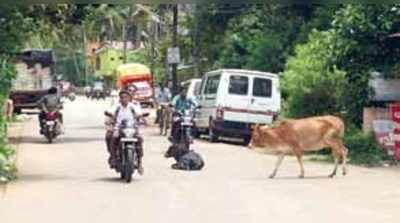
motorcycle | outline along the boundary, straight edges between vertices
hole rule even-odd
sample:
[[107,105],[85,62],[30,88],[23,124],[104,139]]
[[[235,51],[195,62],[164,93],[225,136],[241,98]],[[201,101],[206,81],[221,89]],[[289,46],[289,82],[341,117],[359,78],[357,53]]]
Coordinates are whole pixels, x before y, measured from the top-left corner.
[[56,137],[60,135],[61,133],[61,124],[58,111],[55,111],[51,112],[47,112],[45,118],[43,128],[43,133],[49,143],[52,143]]
[[[139,158],[137,150],[140,145],[141,141],[139,134],[139,127],[140,121],[138,120],[134,122],[130,122],[127,120],[123,120],[118,128],[119,134],[120,136],[118,154],[119,158],[119,162],[115,169],[120,175],[121,179],[128,183],[130,183],[132,179],[132,176],[139,166]],[[147,117],[149,114],[146,113],[142,116]]]
[[178,133],[176,133],[172,140],[174,145],[178,145],[183,146],[187,149],[190,150],[190,144],[194,143],[193,142],[193,136],[195,129],[195,120],[194,120],[196,112],[196,108],[185,110],[182,112],[180,111],[174,112],[172,120],[175,123],[179,123],[179,128],[174,131]]
[[92,94],[92,99],[100,100],[101,99],[105,100],[105,96],[104,92],[96,90],[96,92],[95,90]]
[[138,129],[138,125],[135,123],[128,123],[125,119],[119,128],[120,134],[121,135],[119,148],[120,162],[119,166],[116,170],[120,173],[121,179],[125,180],[127,183],[131,182],[132,176],[134,172],[138,167],[138,160],[137,149],[136,149],[139,145]]

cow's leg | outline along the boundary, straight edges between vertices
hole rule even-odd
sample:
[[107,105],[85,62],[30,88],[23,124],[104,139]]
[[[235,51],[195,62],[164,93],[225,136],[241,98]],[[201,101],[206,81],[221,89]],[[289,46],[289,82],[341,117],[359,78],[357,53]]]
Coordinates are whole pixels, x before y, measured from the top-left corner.
[[275,167],[273,171],[269,176],[269,178],[273,178],[275,177],[280,166],[283,160],[285,155],[284,153],[280,153],[279,155],[278,153],[278,159],[276,163]]
[[333,178],[336,174],[338,166],[339,160],[339,159],[338,155],[333,152],[332,152],[334,159],[334,168],[333,172],[328,176],[331,178]]
[[334,158],[334,168],[333,172],[328,176],[331,177],[331,178],[335,176],[337,172],[338,164],[339,166],[339,161],[342,160],[343,167],[343,171],[344,175],[346,171],[346,166],[345,168],[346,162],[346,158],[347,150],[343,145],[341,141],[333,140],[327,140],[326,142],[328,146],[330,146],[332,150],[332,154]]
[[300,153],[295,153],[295,155],[299,164],[300,168],[300,173],[299,178],[304,178],[304,171],[305,173],[304,169],[302,157],[302,154]]
[[348,149],[344,146],[342,146],[343,150],[342,161],[342,173],[344,177],[347,173],[347,166],[346,168],[347,159]]

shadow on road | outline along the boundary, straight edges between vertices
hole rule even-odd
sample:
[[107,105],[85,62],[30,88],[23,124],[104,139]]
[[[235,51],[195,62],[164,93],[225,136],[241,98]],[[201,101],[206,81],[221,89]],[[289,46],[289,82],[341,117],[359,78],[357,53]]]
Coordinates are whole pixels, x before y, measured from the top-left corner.
[[[243,144],[242,140],[235,139],[231,138],[226,138],[224,137],[220,139],[219,138],[219,142],[214,144],[218,145],[216,144],[220,143],[236,146],[241,146],[242,148]],[[210,142],[208,138],[202,138],[204,137],[197,139],[198,140],[202,142],[205,142],[210,143]]]
[[[92,180],[92,182],[113,183],[117,183],[122,184],[120,183],[126,184],[126,182],[120,178],[118,177],[101,177],[103,178],[99,178]],[[138,179],[133,177],[132,180],[132,182],[137,182],[141,180]]]
[[75,177],[65,176],[59,176],[44,174],[21,174],[23,175],[18,175],[18,181],[21,182],[27,182],[46,181],[58,181],[67,180]]
[[105,129],[104,125],[98,125],[94,126],[87,126],[73,127],[70,129],[81,130],[103,130]]
[[[104,141],[104,140],[103,136],[100,136],[96,137],[63,137],[57,138],[54,142],[54,144],[59,144],[78,143],[87,143],[95,141]],[[30,144],[28,143],[36,144],[49,144],[46,139],[42,136],[36,136],[38,137],[32,136],[24,136],[19,139],[15,139],[11,138],[9,140],[13,141],[17,141],[20,143]]]
[[279,176],[272,179],[269,180],[300,180],[298,181],[305,180],[309,180],[326,179],[333,179],[329,177],[327,173],[327,175],[313,176],[305,176],[304,178],[300,178],[297,176],[289,176],[279,177]]

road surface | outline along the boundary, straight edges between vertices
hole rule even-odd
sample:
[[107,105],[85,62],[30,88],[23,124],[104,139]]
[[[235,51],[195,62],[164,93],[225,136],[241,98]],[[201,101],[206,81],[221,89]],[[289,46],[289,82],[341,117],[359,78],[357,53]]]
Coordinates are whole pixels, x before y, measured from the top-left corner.
[[117,175],[109,169],[106,162],[107,156],[103,140],[104,133],[102,112],[107,106],[107,102],[93,102],[79,97],[75,102],[66,104],[65,109],[66,135],[50,146],[38,133],[36,119],[26,124],[18,154],[19,180],[9,184],[0,201],[0,222],[5,223],[34,222],[50,223],[107,222],[172,222],[176,223],[235,222],[257,223],[262,222],[322,222],[326,223],[335,222],[391,223],[398,222],[400,207],[400,171],[392,171],[349,166],[349,176],[331,179],[326,177],[331,171],[333,165],[309,162],[305,162],[306,179],[297,179],[298,167],[294,158],[285,159],[277,178],[272,180],[267,178],[274,165],[275,157],[257,154],[237,145],[224,143],[212,144],[199,140],[193,146],[205,157],[206,165],[204,171],[194,172],[175,171],[169,168],[173,161],[165,159],[162,155],[168,145],[167,139],[157,135],[157,128],[144,128],[145,148],[145,176],[136,176],[131,184],[120,182]]

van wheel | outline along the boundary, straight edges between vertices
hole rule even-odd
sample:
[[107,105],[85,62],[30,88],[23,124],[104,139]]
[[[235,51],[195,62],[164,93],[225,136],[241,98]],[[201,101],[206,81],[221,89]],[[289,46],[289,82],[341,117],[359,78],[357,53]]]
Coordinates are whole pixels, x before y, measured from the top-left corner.
[[218,142],[219,136],[215,129],[214,129],[212,120],[210,120],[209,128],[208,133],[210,142]]
[[201,136],[200,129],[196,128],[194,129],[193,130],[193,137],[197,139],[199,139]]
[[19,108],[15,108],[14,111],[15,114],[20,115],[22,112],[23,111]]
[[248,146],[251,140],[251,136],[244,136],[243,139],[243,144],[244,146]]

